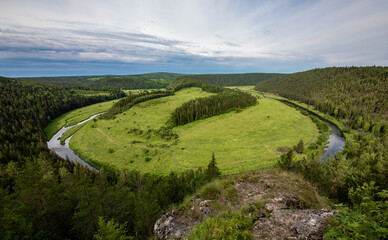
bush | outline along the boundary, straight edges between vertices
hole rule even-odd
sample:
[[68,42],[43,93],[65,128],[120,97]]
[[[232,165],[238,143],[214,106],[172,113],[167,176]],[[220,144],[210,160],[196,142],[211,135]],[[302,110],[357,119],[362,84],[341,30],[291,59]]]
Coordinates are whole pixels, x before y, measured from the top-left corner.
[[204,222],[202,224],[198,225],[191,231],[189,239],[221,239],[232,240],[239,239],[243,240],[246,239],[254,239],[250,231],[253,227],[253,219],[245,215],[241,212],[237,212],[233,214],[230,211],[222,216],[218,216],[213,218],[209,218]]
[[341,205],[337,206],[341,214],[336,215],[331,219],[325,235],[324,236],[325,239],[388,239],[388,190],[383,190],[375,195],[371,192],[375,191],[374,182],[370,183],[349,191],[349,197],[353,204],[352,208]]

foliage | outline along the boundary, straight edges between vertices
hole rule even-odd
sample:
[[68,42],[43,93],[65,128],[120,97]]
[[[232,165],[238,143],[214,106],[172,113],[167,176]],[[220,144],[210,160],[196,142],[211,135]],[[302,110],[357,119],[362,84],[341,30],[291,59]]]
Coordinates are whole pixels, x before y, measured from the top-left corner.
[[384,190],[375,194],[376,189],[372,181],[370,184],[366,183],[362,186],[350,191],[349,196],[352,201],[353,205],[352,207],[347,207],[342,205],[338,206],[340,213],[332,218],[325,234],[324,239],[388,239],[388,191]]
[[361,129],[372,132],[376,135],[383,134],[388,134],[388,101],[385,100],[388,93],[388,67],[330,67],[332,68],[316,69],[307,71],[283,76],[258,83],[255,88],[260,91],[276,93],[284,97],[303,102],[310,105],[314,105],[316,109],[335,117],[355,129]]
[[300,154],[303,153],[304,149],[304,144],[302,139],[300,139],[300,140],[296,146],[294,146],[295,153],[296,152]]
[[210,181],[215,178],[219,177],[221,174],[221,173],[216,163],[214,151],[212,154],[212,160],[210,161],[208,166],[206,170],[206,175],[209,181]]
[[220,216],[208,218],[205,222],[196,226],[190,233],[189,239],[201,239],[205,240],[222,239],[228,239],[232,240],[237,239],[254,239],[250,231],[253,227],[253,218],[245,215],[240,211],[233,213],[229,211],[228,212],[218,215]]
[[[308,180],[316,185],[319,191],[336,202],[340,202],[350,205],[339,209],[343,212],[335,218],[335,222],[328,231],[325,238],[332,239],[387,239],[386,219],[387,205],[386,194],[388,187],[388,114],[387,107],[388,71],[387,67],[346,67],[334,68],[316,69],[284,76],[257,84],[256,89],[280,94],[280,95],[312,105],[317,109],[338,119],[342,124],[346,125],[347,138],[344,151],[322,162],[320,154],[311,154],[297,164],[295,170],[299,172]],[[380,196],[375,196],[376,189],[380,189]]]
[[47,149],[43,128],[52,118],[74,108],[104,100],[108,100],[121,95],[102,96],[90,96],[76,95],[67,89],[59,87],[51,87],[19,80],[0,78],[0,86],[2,93],[0,100],[2,111],[0,121],[0,160],[0,239],[92,239],[99,229],[98,218],[114,219],[116,223],[121,225],[126,234],[142,239],[151,236],[153,224],[160,215],[162,210],[166,209],[172,204],[181,202],[186,195],[192,193],[200,186],[207,182],[207,177],[204,170],[189,170],[183,173],[164,176],[142,175],[136,172],[121,171],[114,173],[108,172],[103,168],[96,172],[62,159]]
[[290,171],[291,169],[293,165],[293,161],[295,154],[294,155],[294,150],[290,150],[285,154],[281,155],[279,160],[277,164],[282,169]]
[[259,82],[276,77],[284,75],[277,73],[245,73],[243,74],[207,74],[187,75],[183,75],[176,78],[176,80],[184,80],[188,79],[193,80],[204,82],[221,86],[250,86],[255,85]]
[[137,104],[143,102],[153,99],[159,98],[172,95],[175,93],[171,91],[144,91],[144,92],[137,94],[132,94],[123,99],[120,100],[116,103],[105,113],[100,117],[103,119],[114,119],[116,115],[121,113],[127,110]]
[[60,86],[84,89],[112,90],[131,89],[157,89],[166,87],[171,81],[181,74],[171,73],[150,73],[146,74],[131,75],[121,76],[110,75],[98,76],[80,76],[58,77],[46,77],[24,78],[24,80],[55,86]]
[[38,154],[41,151],[47,150],[46,145],[46,138],[43,129],[52,119],[70,110],[94,103],[113,99],[122,96],[122,93],[114,92],[110,95],[92,96],[88,97],[81,95],[74,94],[66,89],[59,87],[49,87],[19,80],[3,78],[0,77],[0,89],[1,93],[0,102],[0,138],[0,164],[6,164],[12,161],[22,164],[26,159]]
[[130,240],[134,238],[126,236],[126,234],[124,226],[120,226],[120,224],[114,222],[114,220],[105,221],[103,217],[99,217],[98,223],[99,227],[98,232],[93,237],[97,240]]
[[199,98],[185,103],[180,107],[178,108],[172,113],[171,120],[173,126],[177,126],[186,124],[200,119],[217,115],[228,112],[233,109],[244,108],[252,105],[256,103],[257,99],[250,94],[238,91],[226,91],[221,94],[215,95],[209,97],[203,98]]

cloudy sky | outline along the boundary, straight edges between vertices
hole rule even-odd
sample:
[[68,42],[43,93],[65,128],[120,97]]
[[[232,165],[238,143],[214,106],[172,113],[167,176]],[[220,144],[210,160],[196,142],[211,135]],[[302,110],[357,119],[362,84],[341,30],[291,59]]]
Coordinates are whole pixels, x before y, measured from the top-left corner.
[[102,0],[0,0],[0,75],[9,77],[26,76],[88,75],[99,74],[129,74],[161,71],[187,73],[273,72],[296,72],[318,67],[335,66],[343,66],[388,65],[388,0],[283,0],[246,0]]

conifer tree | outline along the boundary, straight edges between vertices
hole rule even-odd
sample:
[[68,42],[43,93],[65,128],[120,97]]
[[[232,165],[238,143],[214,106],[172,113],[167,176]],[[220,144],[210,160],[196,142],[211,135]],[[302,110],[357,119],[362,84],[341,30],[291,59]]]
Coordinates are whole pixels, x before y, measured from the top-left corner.
[[207,176],[209,181],[220,176],[221,174],[221,173],[216,163],[214,151],[212,154],[212,160],[210,162],[206,171],[206,176]]

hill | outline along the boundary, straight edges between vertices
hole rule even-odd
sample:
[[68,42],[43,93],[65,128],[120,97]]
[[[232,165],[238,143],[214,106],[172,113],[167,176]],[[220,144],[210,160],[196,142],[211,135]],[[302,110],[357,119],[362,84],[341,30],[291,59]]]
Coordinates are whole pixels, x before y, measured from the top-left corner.
[[78,88],[103,89],[103,90],[122,89],[156,89],[165,87],[173,80],[178,76],[182,74],[172,73],[158,72],[156,73],[152,73],[132,75],[126,75],[122,76],[114,75],[109,75],[83,76],[49,77],[45,77],[23,78],[25,80],[48,85],[60,86]]
[[251,86],[255,85],[260,82],[265,80],[284,75],[285,74],[273,73],[246,73],[242,74],[206,74],[184,75],[180,76],[175,79],[180,80],[195,80],[204,82],[221,86]]
[[286,75],[261,82],[256,85],[255,89],[259,91],[275,93],[284,97],[303,102],[309,105],[313,105],[318,110],[336,117],[347,123],[351,127],[356,129],[361,128],[367,131],[371,131],[377,134],[382,133],[388,133],[388,103],[387,99],[388,93],[388,67],[329,67],[331,68],[317,69]]

